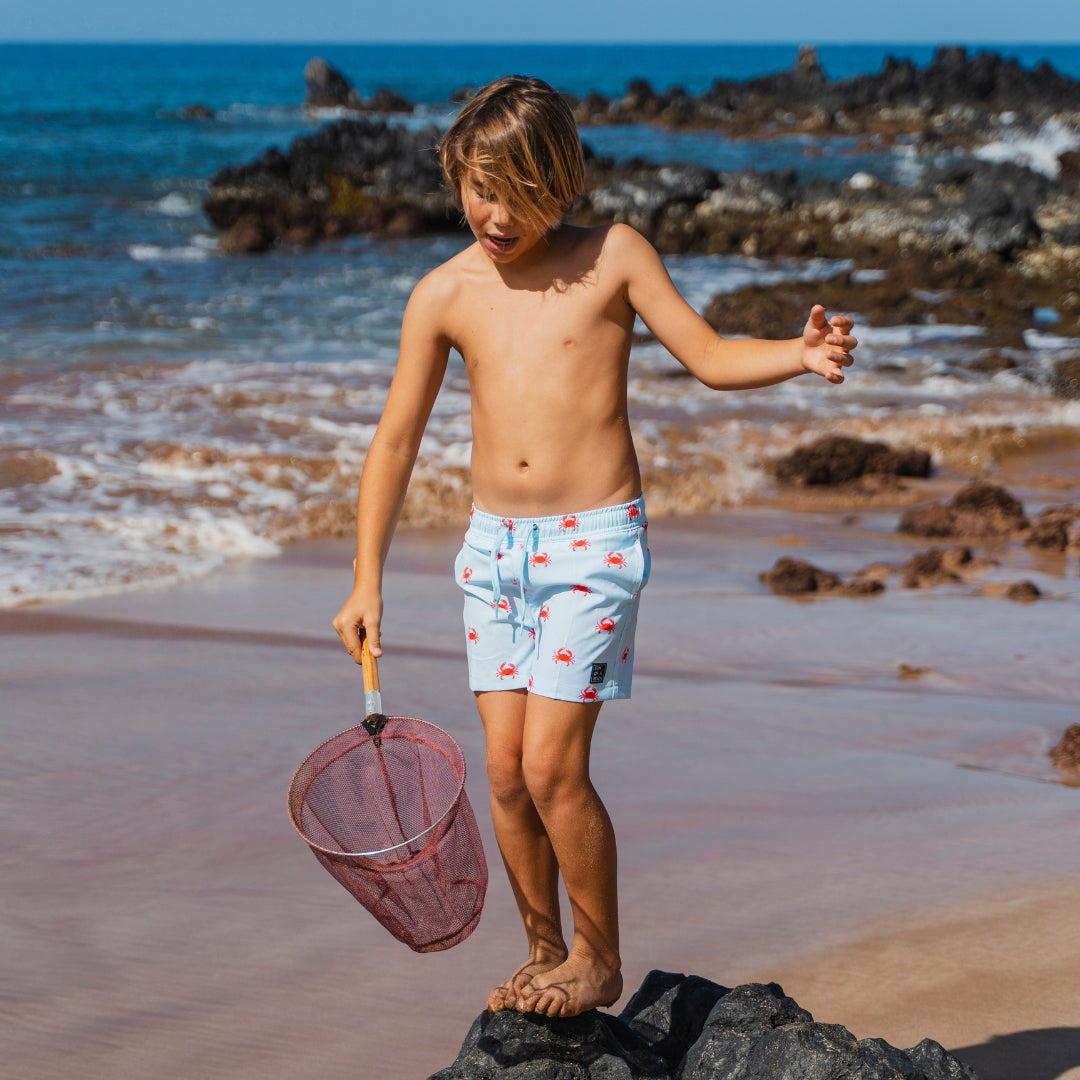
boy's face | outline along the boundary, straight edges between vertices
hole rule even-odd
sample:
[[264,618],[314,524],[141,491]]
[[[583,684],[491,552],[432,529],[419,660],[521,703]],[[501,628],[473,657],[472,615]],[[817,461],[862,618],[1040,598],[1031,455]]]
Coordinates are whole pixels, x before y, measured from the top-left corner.
[[462,185],[461,197],[465,216],[470,228],[486,255],[497,264],[510,264],[537,250],[546,233],[534,224],[514,216],[492,188],[486,177],[478,170],[473,169],[468,172]]

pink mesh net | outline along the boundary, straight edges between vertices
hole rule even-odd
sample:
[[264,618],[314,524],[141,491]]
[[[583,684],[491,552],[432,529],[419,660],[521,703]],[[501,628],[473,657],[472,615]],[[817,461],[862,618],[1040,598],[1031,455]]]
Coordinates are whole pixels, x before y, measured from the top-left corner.
[[360,725],[339,733],[316,748],[296,771],[289,789],[288,806],[291,822],[325,868],[397,938],[419,953],[444,950],[467,938],[479,921],[487,884],[487,868],[475,816],[464,789],[465,763],[461,748],[446,731],[421,719],[390,716],[376,736]]

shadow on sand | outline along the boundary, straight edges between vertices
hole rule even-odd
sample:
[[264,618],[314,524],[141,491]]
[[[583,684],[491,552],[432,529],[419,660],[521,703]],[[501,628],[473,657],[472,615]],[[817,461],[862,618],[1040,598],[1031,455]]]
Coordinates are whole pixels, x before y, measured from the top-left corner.
[[1057,1080],[1071,1069],[1080,1068],[1080,1028],[1055,1027],[1025,1031],[996,1037],[980,1045],[951,1049],[955,1056],[975,1069],[980,1080]]

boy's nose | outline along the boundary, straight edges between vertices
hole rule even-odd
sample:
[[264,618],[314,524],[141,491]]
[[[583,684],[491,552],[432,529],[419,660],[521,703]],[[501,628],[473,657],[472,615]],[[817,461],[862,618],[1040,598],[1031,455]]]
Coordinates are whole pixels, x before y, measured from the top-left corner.
[[498,226],[508,226],[514,221],[513,216],[504,203],[500,200],[494,204],[491,216],[492,223]]

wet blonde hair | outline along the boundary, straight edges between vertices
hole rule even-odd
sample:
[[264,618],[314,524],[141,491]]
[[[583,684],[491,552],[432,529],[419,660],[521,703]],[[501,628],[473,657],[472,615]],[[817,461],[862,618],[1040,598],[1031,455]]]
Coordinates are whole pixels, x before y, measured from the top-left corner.
[[462,186],[471,170],[479,171],[510,212],[547,232],[559,224],[577,196],[584,191],[585,164],[575,120],[565,99],[546,82],[533,77],[505,76],[482,88],[462,109],[440,144],[439,151],[444,177],[459,208]]

